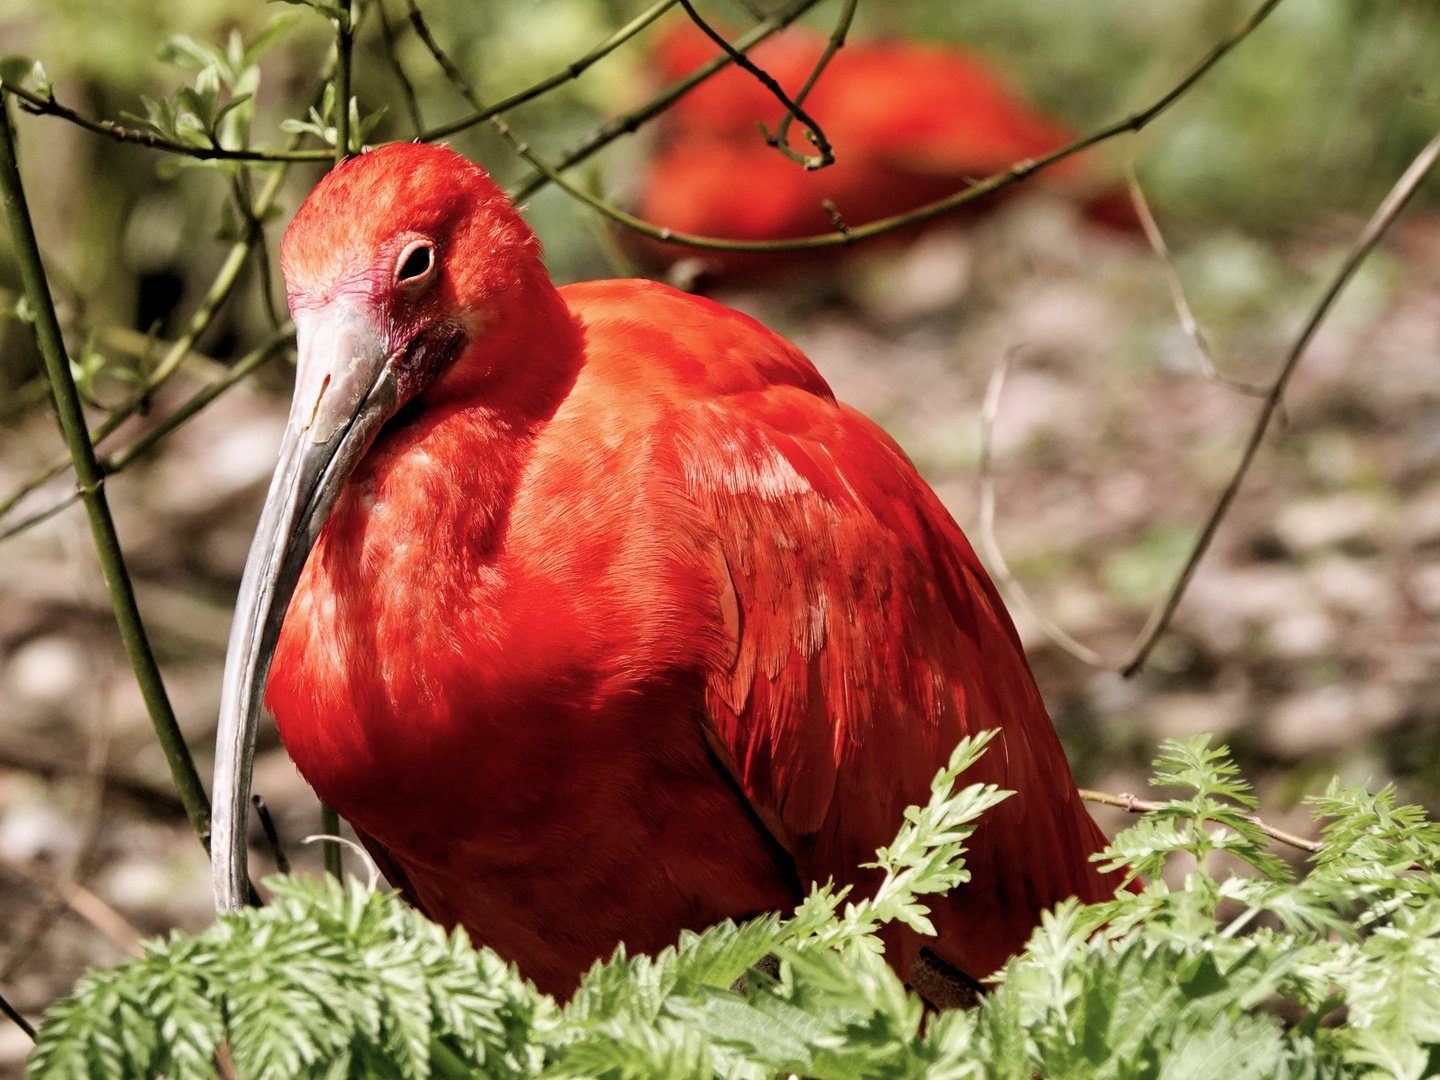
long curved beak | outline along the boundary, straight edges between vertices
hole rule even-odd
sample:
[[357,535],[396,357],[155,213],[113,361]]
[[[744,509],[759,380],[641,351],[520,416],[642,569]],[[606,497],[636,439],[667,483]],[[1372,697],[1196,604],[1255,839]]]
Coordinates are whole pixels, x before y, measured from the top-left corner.
[[355,308],[336,302],[297,316],[298,355],[296,389],[278,463],[245,566],[231,629],[222,686],[213,787],[211,852],[213,886],[218,910],[235,910],[249,900],[246,824],[257,726],[272,657],[290,600],[307,558],[347,478],[398,405],[392,358],[371,322]]

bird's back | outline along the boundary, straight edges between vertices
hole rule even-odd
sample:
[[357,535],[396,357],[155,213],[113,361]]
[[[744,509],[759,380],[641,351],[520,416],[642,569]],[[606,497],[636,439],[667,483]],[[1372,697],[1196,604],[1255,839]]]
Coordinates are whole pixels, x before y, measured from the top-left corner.
[[[599,282],[567,287],[565,300],[586,325],[589,362],[627,367],[644,356],[654,392],[667,398],[664,463],[682,487],[687,513],[672,524],[686,554],[675,562],[676,572],[713,576],[719,599],[708,611],[695,610],[687,635],[716,643],[702,658],[707,732],[760,816],[796,860],[802,879],[873,885],[878,873],[857,868],[893,837],[906,806],[926,800],[929,782],[962,736],[995,727],[1003,732],[965,782],[988,781],[1017,793],[986,816],[967,858],[974,880],[937,905],[935,953],[972,976],[987,975],[1022,945],[1042,910],[1073,894],[1092,901],[1109,896],[1117,882],[1088,861],[1105,840],[1079,800],[1069,768],[1001,599],[957,525],[900,449],[876,424],[836,400],[806,357],[786,341],[730,309],[647,282]],[[921,942],[908,934],[896,959],[903,972]]]
[[[267,697],[293,759],[318,792],[373,842],[391,880],[440,922],[463,925],[550,991],[566,995],[589,965],[623,941],[633,950],[659,949],[688,928],[793,905],[813,879],[873,886],[875,872],[857,869],[896,834],[904,806],[926,800],[929,781],[963,734],[998,727],[1001,733],[965,782],[992,781],[1017,793],[986,816],[967,856],[975,879],[936,904],[934,952],[957,969],[982,978],[1022,946],[1041,910],[1071,895],[1098,900],[1113,887],[1086,861],[1104,840],[1084,810],[1005,611],[961,532],[897,446],[874,424],[839,403],[799,350],[741,314],[646,281],[570,285],[560,293],[581,329],[579,355],[489,357],[491,363],[555,364],[554,393],[521,417],[487,402],[450,401],[391,426],[357,467],[306,564],[277,646]],[[921,943],[910,933],[894,939],[890,960],[905,975]]]

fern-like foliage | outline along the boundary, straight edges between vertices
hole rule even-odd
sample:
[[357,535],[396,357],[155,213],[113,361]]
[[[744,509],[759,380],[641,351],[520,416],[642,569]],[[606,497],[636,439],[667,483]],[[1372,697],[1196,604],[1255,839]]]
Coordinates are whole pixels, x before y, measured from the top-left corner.
[[[1182,792],[1120,836],[1100,859],[1150,876],[1144,888],[1099,905],[1061,904],[1004,970],[982,1008],[930,1016],[885,964],[877,930],[892,919],[930,931],[924,897],[965,885],[963,846],[980,814],[1008,794],[983,785],[951,790],[987,741],[967,740],[935,779],[929,804],[909,811],[896,841],[876,856],[885,878],[875,897],[851,902],[843,890],[818,886],[796,912],[690,933],[656,957],[617,955],[590,970],[572,1001],[562,1006],[535,991],[514,968],[425,920],[395,897],[329,881],[271,878],[272,905],[224,917],[205,933],[148,942],[144,958],[89,975],[49,1013],[28,1067],[31,1080],[215,1077],[218,1052],[241,1080],[510,1077],[636,1080],[932,1078],[936,1080],[1238,1080],[1440,1076],[1440,829],[1415,807],[1396,806],[1395,793],[1334,785],[1313,804],[1325,838],[1308,874],[1296,882],[1252,818],[1256,804],[1225,753],[1202,738],[1163,747],[1155,781]],[[1212,862],[1219,851],[1248,870],[1227,876]],[[1190,866],[1179,888],[1167,887],[1160,872]],[[754,967],[766,955],[779,959],[776,975]]]

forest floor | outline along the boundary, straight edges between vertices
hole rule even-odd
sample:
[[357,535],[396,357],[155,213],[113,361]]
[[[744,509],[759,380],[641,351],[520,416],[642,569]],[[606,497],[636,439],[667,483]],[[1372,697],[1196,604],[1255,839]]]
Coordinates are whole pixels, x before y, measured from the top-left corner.
[[[1020,608],[1014,615],[1082,786],[1143,793],[1150,755],[1160,739],[1210,732],[1233,747],[1274,823],[1305,828],[1299,801],[1333,777],[1398,783],[1406,797],[1435,804],[1440,788],[1440,340],[1440,222],[1411,216],[1365,267],[1306,353],[1273,433],[1147,670],[1133,680],[1074,659]],[[1087,223],[1066,203],[1026,193],[979,221],[932,231],[907,247],[864,252],[715,293],[800,344],[842,398],[878,420],[902,443],[977,545],[982,407],[991,374],[1008,357],[1009,374],[994,427],[997,544],[1039,611],[1101,655],[1122,660],[1235,466],[1259,406],[1257,398],[1202,375],[1196,347],[1179,327],[1159,260],[1141,238]],[[30,1016],[66,991],[86,965],[115,963],[138,934],[204,926],[211,917],[208,867],[184,820],[113,628],[83,514],[76,506],[0,546],[0,988]],[[107,490],[180,721],[207,777],[229,609],[285,419],[284,373],[276,370],[222,398],[142,465],[108,481]],[[1179,271],[1220,370],[1242,382],[1265,383],[1361,224],[1342,219],[1307,237],[1266,241],[1227,231],[1172,239]],[[255,778],[296,866],[316,870],[319,854],[300,840],[318,829],[318,806],[270,729],[263,737]],[[0,435],[0,490],[9,491],[60,449],[51,418],[35,410]],[[0,1075],[18,1075],[25,1036],[0,1025]],[[158,395],[151,417],[161,416],[197,384],[182,376]],[[67,492],[61,478],[24,504],[37,509]],[[274,866],[256,832],[260,873]],[[1112,832],[1124,814],[1096,814]]]

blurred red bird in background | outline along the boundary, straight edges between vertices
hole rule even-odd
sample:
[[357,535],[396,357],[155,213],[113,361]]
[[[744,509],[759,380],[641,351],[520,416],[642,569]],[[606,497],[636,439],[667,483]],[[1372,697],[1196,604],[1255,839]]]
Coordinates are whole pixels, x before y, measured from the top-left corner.
[[484,171],[443,147],[395,143],[342,163],[317,186],[286,231],[281,258],[299,346],[295,395],[281,457],[246,569],[227,661],[216,769],[215,875],[222,905],[246,896],[244,811],[262,693],[300,773],[357,829],[391,881],[431,917],[495,948],[545,991],[568,996],[588,967],[623,941],[632,952],[661,950],[684,929],[794,906],[815,880],[873,889],[880,875],[866,868],[962,736],[995,729],[995,742],[961,782],[992,782],[1017,793],[984,816],[966,857],[974,880],[934,902],[935,939],[897,928],[887,958],[938,1004],[950,1003],[914,966],[925,944],[930,972],[986,977],[1022,946],[1043,910],[1066,898],[1105,899],[1117,883],[1088,860],[1105,839],[1085,810],[1002,601],[957,525],[896,444],[875,424],[839,402],[804,354],[745,315],[645,280],[552,285],[532,231]]
[[[835,231],[836,224],[824,204],[828,199],[849,228],[915,209],[961,190],[968,184],[1064,146],[1078,137],[1073,130],[1025,102],[981,56],[953,44],[878,42],[848,43],[836,52],[802,105],[834,147],[835,163],[810,171],[767,144],[756,123],[775,133],[786,108],[751,72],[729,65],[679,99],[662,118],[660,145],[641,176],[636,213],[646,221],[680,232],[744,240],[777,240]],[[827,38],[800,26],[772,35],[747,54],[793,97],[804,84],[825,48]],[[696,249],[627,237],[647,259],[666,265],[691,256],[710,262],[720,271],[749,273],[835,255],[829,251],[758,255]],[[1062,183],[1098,218],[1112,224],[1132,225],[1133,213],[1124,197],[1072,159],[1057,163],[1031,182]],[[690,21],[672,25],[654,44],[653,61],[664,81],[675,81],[718,54],[719,47]],[[798,121],[789,131],[789,147],[810,157],[817,153]]]

